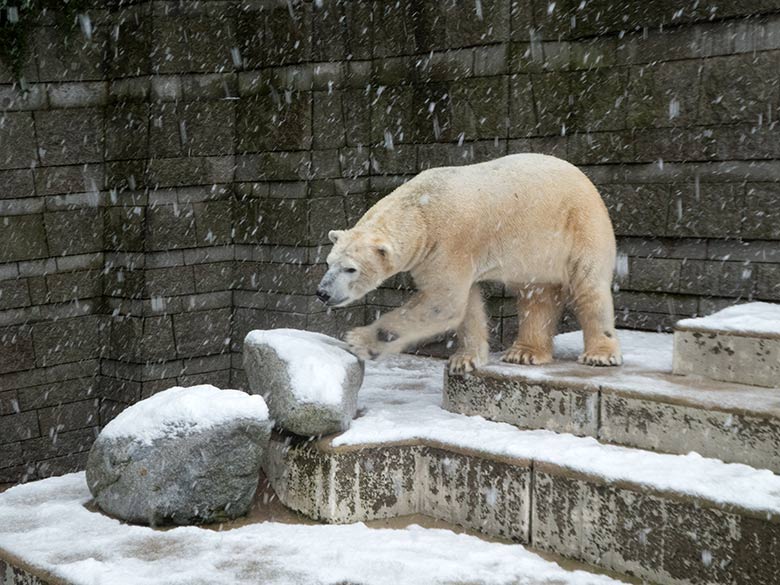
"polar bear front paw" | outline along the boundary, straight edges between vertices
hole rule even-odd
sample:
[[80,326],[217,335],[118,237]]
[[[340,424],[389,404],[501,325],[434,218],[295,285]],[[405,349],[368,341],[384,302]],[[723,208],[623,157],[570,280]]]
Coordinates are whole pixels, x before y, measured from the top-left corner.
[[512,346],[506,351],[502,357],[502,361],[509,363],[524,365],[539,365],[552,362],[552,353],[530,348],[526,346]]
[[363,360],[372,360],[376,359],[383,353],[382,348],[385,344],[381,342],[377,339],[377,333],[372,327],[359,327],[349,331],[345,336],[344,340],[349,347],[349,350]]
[[467,353],[461,353],[459,352],[454,354],[449,358],[448,365],[449,374],[454,375],[464,375],[472,372],[485,362],[477,354]]

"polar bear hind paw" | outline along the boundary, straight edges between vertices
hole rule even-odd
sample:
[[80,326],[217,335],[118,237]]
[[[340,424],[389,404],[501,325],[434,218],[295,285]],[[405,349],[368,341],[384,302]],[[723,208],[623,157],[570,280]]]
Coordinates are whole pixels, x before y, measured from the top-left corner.
[[552,362],[552,357],[551,353],[532,349],[525,346],[511,346],[504,354],[501,359],[505,362],[522,365],[540,365]]
[[601,351],[591,352],[586,351],[579,356],[578,362],[585,365],[599,367],[609,367],[622,365],[622,355],[618,352],[605,352]]

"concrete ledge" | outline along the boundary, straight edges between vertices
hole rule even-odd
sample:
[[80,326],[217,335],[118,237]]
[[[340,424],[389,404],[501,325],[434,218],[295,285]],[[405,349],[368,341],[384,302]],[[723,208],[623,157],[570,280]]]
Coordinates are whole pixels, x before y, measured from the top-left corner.
[[780,335],[776,336],[699,329],[678,327],[674,333],[674,373],[682,375],[689,374],[704,376],[717,380],[774,388],[780,393]]
[[680,585],[694,583],[770,585],[780,573],[780,516],[745,510],[684,494],[626,482],[613,482],[556,465],[504,458],[425,442],[333,448],[326,439],[311,443],[278,435],[273,437],[265,471],[277,495],[284,504],[308,516],[331,523],[363,521],[403,514],[421,513],[494,536],[512,539],[539,549],[632,577],[666,585]]
[[445,375],[443,398],[443,407],[449,411],[471,415],[478,415],[497,422],[505,422],[526,429],[545,429],[582,436],[597,436],[599,419],[599,387],[586,381],[577,385],[564,381],[551,380],[539,381],[505,373],[487,371],[466,377]]
[[442,406],[451,412],[481,416],[489,420],[508,423],[523,429],[541,429],[593,437],[603,442],[673,454],[686,454],[692,451],[727,462],[742,463],[780,473],[780,394],[761,388],[740,388],[717,382],[708,383],[657,372],[649,376],[654,383],[651,392],[647,388],[647,378],[636,381],[642,388],[606,380],[609,374],[599,373],[599,379],[589,378],[594,371],[583,366],[561,364],[553,370],[560,375],[554,379],[542,379],[526,369],[518,368],[513,372],[481,371],[466,377],[445,375]]
[[600,391],[600,424],[597,438],[604,442],[668,453],[685,454],[694,451],[706,457],[712,457],[731,463],[742,463],[758,468],[764,468],[780,474],[780,418],[773,412],[749,413],[735,409],[720,410],[705,406],[655,400],[606,387]]
[[[618,334],[623,345],[625,364],[619,368],[594,368],[580,365],[574,361],[581,346],[580,333],[569,333],[556,337],[556,362],[542,366],[515,366],[494,361],[469,376],[444,376],[443,407],[452,412],[508,423],[522,429],[540,429],[591,437],[607,443],[673,454],[697,453],[731,463],[742,463],[780,473],[780,392],[774,389],[672,374],[672,335],[622,331]],[[780,375],[780,356],[778,352],[774,366]]]
[[706,317],[687,319],[678,322],[675,328],[673,370],[675,374],[693,374],[719,380],[780,389],[780,303],[753,302],[729,307]]
[[531,463],[523,460],[489,459],[464,450],[423,443],[404,443],[362,447],[332,448],[326,440],[314,442],[278,435],[273,435],[264,468],[268,480],[283,504],[313,519],[330,523],[349,523],[420,513],[494,536],[524,543],[529,542]]
[[41,571],[37,571],[29,567],[26,563],[15,557],[7,556],[0,550],[0,584],[5,585],[68,585],[58,579],[53,579],[46,576],[41,576]]
[[780,568],[780,525],[777,518],[760,517],[677,494],[659,494],[643,490],[640,486],[625,486],[612,484],[545,464],[535,464],[533,477],[531,546],[660,584],[721,583],[752,585],[776,583]]

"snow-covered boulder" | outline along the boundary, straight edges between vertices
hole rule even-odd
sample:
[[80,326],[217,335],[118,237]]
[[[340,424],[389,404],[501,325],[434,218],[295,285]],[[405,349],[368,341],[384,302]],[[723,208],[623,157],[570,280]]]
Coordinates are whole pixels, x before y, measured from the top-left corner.
[[257,488],[261,461],[268,444],[271,428],[266,405],[262,397],[235,390],[222,390],[210,385],[170,388],[127,408],[103,429],[90,451],[86,470],[87,484],[98,506],[108,514],[130,522],[153,525],[168,524],[182,525],[215,522],[238,517],[248,513]]
[[344,343],[326,335],[291,329],[254,330],[245,337],[243,359],[251,391],[265,398],[275,424],[293,433],[306,436],[314,436],[335,433],[348,429],[357,409],[357,396],[364,377],[364,362],[347,350]]

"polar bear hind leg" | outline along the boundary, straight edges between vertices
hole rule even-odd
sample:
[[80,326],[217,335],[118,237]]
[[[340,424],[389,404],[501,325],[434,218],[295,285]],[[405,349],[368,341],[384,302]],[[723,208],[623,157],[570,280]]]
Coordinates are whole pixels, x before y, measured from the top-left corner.
[[575,315],[583,331],[584,343],[584,351],[579,357],[578,362],[593,366],[616,366],[622,364],[622,356],[614,325],[614,317],[613,300],[609,283],[604,281],[594,283],[587,280],[581,282],[572,290],[571,299]]
[[535,285],[523,287],[518,291],[517,300],[519,327],[517,338],[511,347],[504,353],[502,360],[509,363],[532,365],[541,365],[552,361],[553,339],[557,330],[564,306],[562,290],[561,286],[551,285]]

